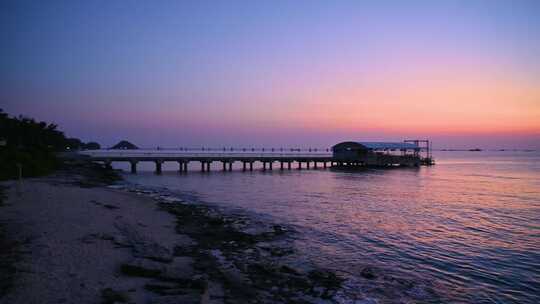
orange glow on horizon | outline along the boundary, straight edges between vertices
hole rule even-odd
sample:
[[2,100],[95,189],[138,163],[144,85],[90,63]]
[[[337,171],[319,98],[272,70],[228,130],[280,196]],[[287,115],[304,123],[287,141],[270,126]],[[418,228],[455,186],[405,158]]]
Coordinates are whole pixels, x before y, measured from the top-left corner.
[[346,131],[361,130],[375,130],[401,133],[406,132],[417,132],[433,134],[486,134],[490,133],[507,134],[515,133],[524,134],[540,134],[540,85],[522,80],[518,77],[486,69],[481,74],[476,70],[455,67],[442,71],[417,71],[386,78],[382,81],[354,81],[352,76],[336,79],[314,91],[309,91],[299,98],[304,102],[290,103],[286,111],[277,110],[279,123],[311,129],[340,130]]

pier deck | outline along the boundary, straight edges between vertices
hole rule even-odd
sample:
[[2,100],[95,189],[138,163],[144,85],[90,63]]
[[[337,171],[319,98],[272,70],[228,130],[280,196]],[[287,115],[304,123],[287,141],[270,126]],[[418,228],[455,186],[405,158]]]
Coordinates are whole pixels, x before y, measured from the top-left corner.
[[188,172],[188,164],[191,162],[199,162],[201,166],[201,171],[210,171],[210,164],[214,162],[221,162],[223,166],[223,171],[231,171],[233,162],[242,162],[242,171],[253,170],[253,164],[256,162],[262,163],[262,170],[272,170],[275,162],[279,163],[279,169],[283,170],[286,169],[291,170],[294,162],[298,170],[306,167],[306,169],[322,167],[323,168],[334,165],[333,160],[332,153],[326,152],[308,152],[304,153],[288,152],[233,152],[199,151],[195,152],[185,151],[164,151],[160,150],[150,151],[138,150],[134,151],[116,150],[99,150],[94,151],[86,151],[79,153],[88,157],[93,161],[98,161],[109,165],[113,162],[129,162],[131,166],[131,173],[137,173],[137,163],[143,161],[150,162],[154,162],[156,166],[155,172],[159,174],[162,170],[162,164],[165,162],[178,162],[180,172]]

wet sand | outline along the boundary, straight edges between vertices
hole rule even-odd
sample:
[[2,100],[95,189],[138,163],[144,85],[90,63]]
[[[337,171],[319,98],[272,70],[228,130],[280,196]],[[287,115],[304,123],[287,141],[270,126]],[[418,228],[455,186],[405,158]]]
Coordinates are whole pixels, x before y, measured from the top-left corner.
[[117,186],[107,187],[86,173],[60,172],[52,176],[25,180],[19,192],[15,182],[5,182],[7,199],[0,209],[0,220],[9,242],[13,242],[17,258],[12,260],[15,271],[12,286],[0,300],[0,304],[17,303],[281,303],[345,303],[338,293],[341,281],[334,273],[319,269],[295,269],[284,262],[293,249],[282,240],[289,231],[284,227],[277,225],[260,225],[245,219],[224,215],[210,207],[186,202],[162,192]]

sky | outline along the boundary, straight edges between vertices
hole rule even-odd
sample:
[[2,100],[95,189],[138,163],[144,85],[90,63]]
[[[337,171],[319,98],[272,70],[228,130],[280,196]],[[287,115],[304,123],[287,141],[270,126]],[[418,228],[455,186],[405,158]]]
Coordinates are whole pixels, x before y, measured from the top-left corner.
[[401,140],[407,138],[430,138],[438,148],[540,148],[540,1],[475,1],[315,1],[32,1],[5,1],[0,1],[0,108],[13,115],[20,114],[55,123],[68,135],[109,146],[124,138],[144,147],[212,146],[281,147],[327,147],[344,140]]

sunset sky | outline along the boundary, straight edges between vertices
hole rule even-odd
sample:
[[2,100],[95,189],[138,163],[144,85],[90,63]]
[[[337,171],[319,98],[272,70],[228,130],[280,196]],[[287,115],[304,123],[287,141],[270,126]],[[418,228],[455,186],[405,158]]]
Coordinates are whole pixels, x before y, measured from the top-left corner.
[[143,146],[212,146],[233,145],[326,147],[343,140],[400,140],[405,137],[434,139],[436,147],[451,148],[477,146],[489,148],[509,147],[540,148],[540,1],[311,1],[1,1],[0,6],[0,108],[13,115],[22,114],[56,123],[69,135],[110,145],[123,138]]

